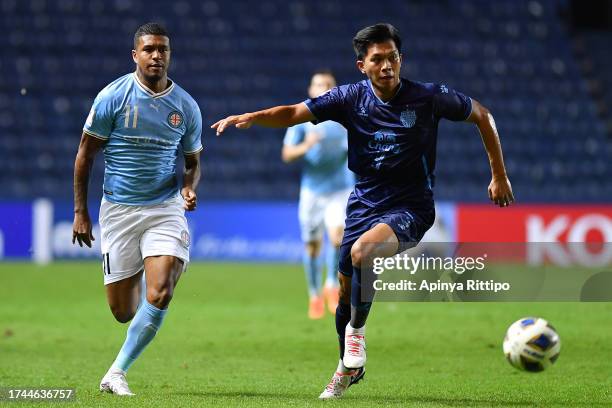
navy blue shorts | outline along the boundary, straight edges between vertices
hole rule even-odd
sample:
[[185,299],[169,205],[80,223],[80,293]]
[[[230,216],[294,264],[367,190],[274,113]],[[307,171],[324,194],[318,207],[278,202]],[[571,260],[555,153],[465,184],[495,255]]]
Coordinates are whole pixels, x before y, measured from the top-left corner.
[[419,242],[434,223],[435,217],[435,210],[433,206],[417,209],[405,206],[400,206],[384,209],[378,209],[367,206],[357,199],[352,192],[348,201],[344,235],[340,249],[339,272],[346,276],[352,276],[353,272],[351,256],[351,248],[358,238],[379,223],[384,223],[391,227],[400,243],[400,250],[404,250],[402,244],[409,244],[413,245]]

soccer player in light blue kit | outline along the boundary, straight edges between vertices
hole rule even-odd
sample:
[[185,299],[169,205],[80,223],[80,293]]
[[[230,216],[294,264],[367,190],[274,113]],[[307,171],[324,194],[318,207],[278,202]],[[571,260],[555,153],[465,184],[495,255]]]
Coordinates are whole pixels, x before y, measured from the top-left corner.
[[[324,303],[326,300],[329,312],[335,314],[338,302],[338,288],[337,269],[340,245],[342,240],[347,199],[354,184],[354,175],[348,168],[347,152],[348,148],[346,129],[336,122],[329,121],[320,124],[304,123],[288,128],[284,141],[282,152],[282,160],[288,163],[301,159],[303,163],[303,171],[301,181],[299,205],[299,219],[302,239],[305,244],[303,261],[309,295],[309,318],[315,319],[323,318],[325,311]],[[333,73],[327,69],[313,73],[308,91],[309,97],[314,98],[334,87],[336,83]],[[327,268],[327,274],[324,287],[322,288],[322,271],[321,251],[324,228],[327,233],[327,246],[325,252]]]
[[[200,162],[202,119],[198,105],[188,93],[167,77],[170,55],[169,35],[160,24],[147,23],[136,30],[132,54],[137,70],[119,78],[104,88],[97,96],[85,124],[75,163],[73,242],[91,247],[92,227],[87,206],[87,193],[90,170],[97,152],[104,150],[105,171],[102,200],[99,219],[101,231],[104,282],[109,306],[116,320],[124,324],[131,320],[125,341],[112,365],[100,382],[100,390],[120,395],[132,395],[126,380],[126,372],[160,329],[176,285],[189,260],[190,235],[184,212],[196,209],[196,188],[200,178]],[[186,160],[180,192],[176,177],[176,160],[180,150]]]
[[499,137],[493,117],[488,109],[475,100],[443,84],[414,81],[400,77],[402,42],[397,29],[389,24],[381,23],[361,29],[353,39],[357,69],[368,78],[356,83],[339,86],[320,96],[294,105],[278,106],[255,112],[229,116],[212,125],[219,135],[229,126],[245,129],[254,124],[270,127],[285,127],[308,121],[321,122],[332,120],[340,123],[348,130],[348,167],[357,174],[357,182],[348,202],[344,236],[340,251],[339,274],[340,286],[339,303],[336,313],[336,327],[340,349],[340,359],[331,380],[320,395],[321,399],[339,398],[364,376],[366,359],[365,325],[373,302],[361,285],[373,280],[372,271],[361,267],[369,258],[391,256],[407,246],[413,246],[420,241],[435,219],[433,194],[438,123],[443,119],[474,123],[479,130],[488,156],[492,177],[488,187],[489,198],[500,207],[506,207],[514,201],[511,185],[506,173]]

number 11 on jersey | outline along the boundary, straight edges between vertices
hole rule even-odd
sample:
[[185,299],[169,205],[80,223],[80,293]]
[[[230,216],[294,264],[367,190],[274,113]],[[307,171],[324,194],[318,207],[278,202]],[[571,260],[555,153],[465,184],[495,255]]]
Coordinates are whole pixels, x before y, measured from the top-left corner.
[[[130,104],[126,104],[125,109],[125,116],[124,127],[129,128],[130,116],[131,110],[131,106]],[[137,127],[138,115],[138,105],[134,105],[133,113],[132,128],[136,128]]]

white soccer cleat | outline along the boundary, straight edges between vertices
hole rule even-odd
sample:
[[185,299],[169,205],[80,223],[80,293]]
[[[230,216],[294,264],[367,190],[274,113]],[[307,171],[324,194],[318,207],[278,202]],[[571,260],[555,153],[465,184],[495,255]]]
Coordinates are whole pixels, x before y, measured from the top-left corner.
[[346,368],[353,369],[357,369],[365,366],[366,360],[365,326],[358,329],[351,328],[350,323],[346,326],[345,339],[345,349],[343,359],[343,363]]
[[126,377],[126,373],[122,370],[114,368],[110,368],[109,370],[102,379],[100,385],[100,391],[106,392],[114,394],[121,396],[131,396],[136,395],[129,389]]
[[330,382],[329,383],[318,398],[323,400],[341,398],[346,391],[350,386],[359,382],[365,376],[365,368],[361,367],[362,368],[345,373],[338,371],[335,372]]

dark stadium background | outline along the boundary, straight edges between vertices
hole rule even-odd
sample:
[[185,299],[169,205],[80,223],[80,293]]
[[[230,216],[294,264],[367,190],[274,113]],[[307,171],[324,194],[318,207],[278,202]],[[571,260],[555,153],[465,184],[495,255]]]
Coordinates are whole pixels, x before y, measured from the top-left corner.
[[[98,91],[115,78],[134,69],[130,54],[134,30],[145,21],[163,22],[171,33],[172,57],[170,77],[189,92],[201,106],[204,120],[203,180],[197,191],[205,207],[190,220],[196,238],[209,232],[208,247],[229,245],[227,239],[243,239],[234,245],[260,239],[278,243],[290,236],[293,254],[299,250],[295,205],[298,195],[300,166],[283,164],[279,157],[284,130],[255,128],[246,132],[231,130],[218,139],[208,126],[229,114],[303,100],[310,73],[317,68],[332,68],[341,83],[360,80],[350,40],[362,26],[385,20],[397,26],[403,35],[403,75],[415,80],[443,82],[481,101],[493,112],[501,136],[507,168],[519,206],[503,214],[515,225],[524,224],[529,214],[539,214],[546,224],[566,209],[575,212],[566,228],[586,214],[604,215],[598,236],[612,237],[610,154],[612,150],[612,44],[611,1],[388,1],[378,4],[367,1],[151,1],[1,0],[0,6],[4,43],[0,51],[0,194],[2,214],[3,254],[10,258],[28,258],[48,245],[40,259],[78,255],[97,256],[96,252],[74,252],[69,246],[73,163],[84,120]],[[490,178],[487,159],[477,130],[471,125],[442,122],[439,138],[435,195],[450,239],[495,239],[528,240],[524,228],[508,233],[495,226],[501,212],[492,212],[482,236],[468,230],[462,216],[464,203],[487,205],[486,187]],[[103,166],[101,154],[93,172],[89,197],[94,217],[100,200]],[[253,231],[267,229],[263,234],[240,235],[240,230]],[[260,225],[255,221],[276,217],[277,221]],[[195,251],[195,258],[207,258],[208,252]],[[259,258],[243,252],[239,259]],[[552,213],[540,214],[541,203]],[[220,237],[220,230],[237,232]]]

